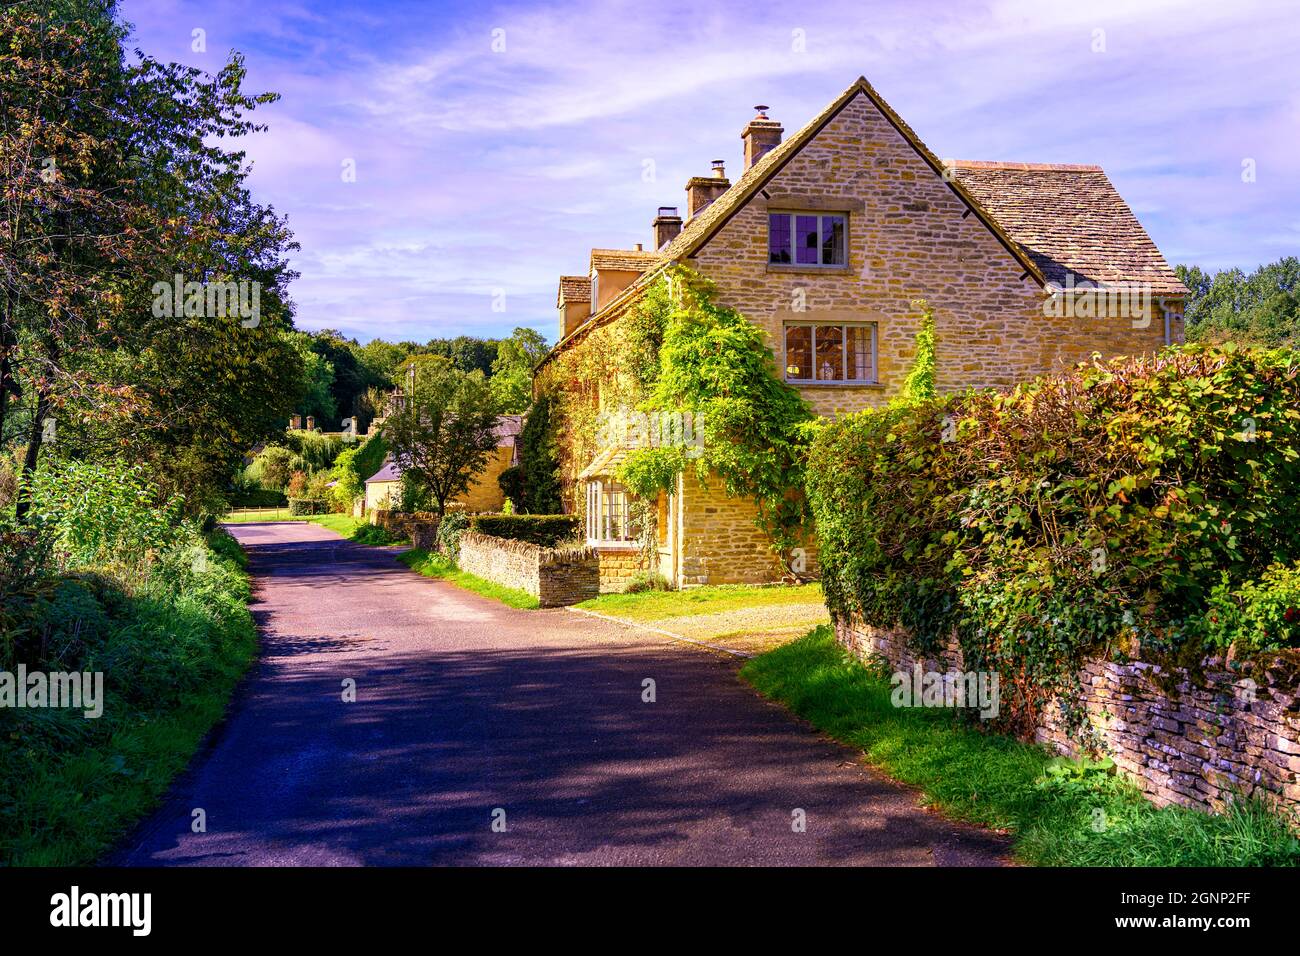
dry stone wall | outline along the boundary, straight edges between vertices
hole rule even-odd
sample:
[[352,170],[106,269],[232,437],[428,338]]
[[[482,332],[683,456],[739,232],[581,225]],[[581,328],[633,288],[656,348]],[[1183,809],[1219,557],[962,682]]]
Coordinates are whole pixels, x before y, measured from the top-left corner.
[[[1300,651],[1286,651],[1256,659],[1250,667],[1233,667],[1222,657],[1207,657],[1196,671],[1169,672],[1146,662],[1091,661],[1080,671],[1080,696],[1064,702],[1083,715],[1085,732],[1067,735],[1059,701],[1048,708],[1035,737],[1064,755],[1078,756],[1082,749],[1077,737],[1089,737],[1154,803],[1220,809],[1234,797],[1261,795],[1300,812],[1300,694],[1296,685],[1300,669]],[[842,620],[835,625],[840,642],[859,657],[882,659],[894,670],[910,671],[917,663],[926,671],[964,671],[959,648],[952,646],[933,656],[918,655],[909,647],[905,634]]]

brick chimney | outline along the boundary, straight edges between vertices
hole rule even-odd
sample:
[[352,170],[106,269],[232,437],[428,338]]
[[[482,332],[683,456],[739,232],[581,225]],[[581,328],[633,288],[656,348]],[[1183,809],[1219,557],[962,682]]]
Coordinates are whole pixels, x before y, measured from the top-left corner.
[[708,177],[692,177],[686,184],[687,200],[687,219],[692,218],[705,208],[730,187],[730,181],[726,178],[724,160],[714,160],[712,164],[713,174]]
[[653,247],[655,251],[660,250],[677,236],[681,232],[683,223],[676,207],[659,207],[656,217],[652,222],[653,236]]
[[300,415],[293,415],[290,421],[290,430],[301,430],[302,426],[302,419]]
[[757,115],[744,129],[741,135],[744,145],[744,164],[746,171],[766,153],[781,143],[784,130],[780,123],[769,118],[766,114],[767,106],[759,105],[755,107]]
[[315,420],[314,416],[307,416],[306,421],[306,430],[311,431],[315,431]]

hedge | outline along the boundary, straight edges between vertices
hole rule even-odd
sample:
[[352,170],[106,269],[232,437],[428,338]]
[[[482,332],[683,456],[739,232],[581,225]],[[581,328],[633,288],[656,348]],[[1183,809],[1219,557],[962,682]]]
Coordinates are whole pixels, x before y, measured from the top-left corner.
[[579,518],[575,515],[527,515],[482,514],[470,516],[469,527],[473,531],[497,537],[525,541],[552,548],[562,541],[576,536],[579,532]]
[[[1152,356],[1088,366],[1018,387],[1009,393],[978,392],[852,415],[819,429],[811,450],[807,488],[816,523],[825,593],[833,615],[884,628],[905,628],[920,651],[955,637],[971,669],[997,669],[1013,688],[1010,721],[1032,721],[1046,697],[1062,692],[1087,655],[1131,653],[1175,663],[1196,660],[1217,633],[1204,618],[1212,600],[1248,602],[1257,591],[1244,586],[1300,561],[1300,358],[1290,352],[1187,347]],[[1251,617],[1297,623],[1288,629],[1236,628],[1233,640],[1254,634],[1244,652],[1300,644],[1300,609]]]
[[295,516],[327,514],[331,512],[331,503],[327,499],[317,498],[289,498],[289,513]]

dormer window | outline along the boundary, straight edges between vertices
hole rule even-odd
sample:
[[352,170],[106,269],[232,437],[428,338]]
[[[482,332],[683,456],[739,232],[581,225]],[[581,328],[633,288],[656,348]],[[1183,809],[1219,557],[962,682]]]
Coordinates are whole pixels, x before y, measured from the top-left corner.
[[842,213],[829,213],[774,212],[769,214],[769,264],[818,267],[847,265],[847,247],[846,236],[847,216]]

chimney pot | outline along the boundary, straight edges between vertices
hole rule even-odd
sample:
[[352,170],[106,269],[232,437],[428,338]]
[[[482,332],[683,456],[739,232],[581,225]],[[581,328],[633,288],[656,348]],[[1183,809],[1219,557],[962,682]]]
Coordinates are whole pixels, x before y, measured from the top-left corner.
[[722,161],[714,161],[713,175],[706,177],[693,177],[686,183],[687,201],[687,220],[691,219],[724,193],[731,185],[725,174],[725,169],[721,166]]
[[682,220],[676,207],[668,207],[660,206],[652,223],[654,250],[660,250],[674,239],[682,231]]
[[781,143],[784,130],[780,123],[770,119],[766,113],[767,105],[759,105],[755,107],[757,114],[747,125],[742,132],[741,137],[744,144],[744,168],[747,170],[764,155]]

